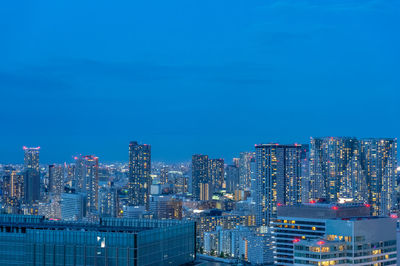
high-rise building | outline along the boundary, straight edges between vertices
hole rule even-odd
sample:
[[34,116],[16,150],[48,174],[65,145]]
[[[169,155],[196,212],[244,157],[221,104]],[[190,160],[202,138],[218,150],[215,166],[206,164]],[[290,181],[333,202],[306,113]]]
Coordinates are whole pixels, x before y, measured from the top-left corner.
[[53,195],[57,195],[60,196],[64,189],[64,169],[61,165],[57,165],[51,164],[53,165],[49,165],[48,176],[49,174],[49,192],[53,194]]
[[211,190],[210,186],[211,184],[208,173],[209,169],[208,165],[209,159],[207,155],[201,155],[197,154],[192,156],[192,194],[195,200],[208,200],[210,197]]
[[24,199],[24,175],[17,172],[15,168],[6,165],[3,169],[4,171],[2,183],[2,198],[3,206],[7,213],[18,213],[20,204],[22,199]]
[[25,201],[28,203],[32,203],[40,199],[40,179],[39,158],[39,153],[40,147],[33,148],[29,148],[24,146],[24,181]]
[[99,167],[98,162],[98,157],[91,155],[82,156],[76,157],[75,174],[75,178],[77,182],[77,192],[81,192],[86,194],[87,201],[86,202],[87,206],[86,209],[87,215],[92,214],[97,214],[98,210],[98,198],[99,182],[98,171]]
[[211,180],[212,186],[214,191],[222,189],[224,182],[224,174],[225,176],[224,169],[224,159],[210,159],[208,163],[209,171],[208,176],[209,174],[209,180]]
[[256,145],[257,180],[256,213],[256,222],[258,226],[265,225],[269,225],[272,219],[276,218],[277,205],[291,205],[301,203],[301,162],[302,146],[297,144],[293,145],[265,144]]
[[323,138],[311,138],[310,165],[310,198],[313,200],[323,198],[331,202],[355,202],[368,203],[372,205],[371,211],[373,215],[388,215],[395,207],[396,202],[395,198],[396,182],[397,150],[397,139],[359,139],[348,137],[325,137]]
[[107,265],[111,266],[124,265],[184,265],[192,263],[196,259],[195,250],[195,223],[190,221],[129,219],[105,218],[95,223],[74,223],[62,221],[48,221],[42,216],[12,215],[0,215],[0,265],[98,265]]
[[370,209],[368,204],[323,204],[317,203],[292,206],[278,206],[278,218],[273,222],[273,236],[275,240],[275,265],[396,265],[396,220],[388,217],[377,217],[369,216]]
[[251,187],[251,159],[255,156],[254,152],[242,152],[240,153],[239,164],[239,183],[240,189],[246,189]]
[[331,202],[337,202],[341,199],[346,200],[352,200],[362,202],[367,201],[367,186],[365,178],[362,171],[361,162],[361,158],[359,141],[355,138],[349,137],[326,137],[322,138],[311,138],[310,171],[310,178],[311,200],[323,198]]
[[150,188],[152,181],[151,176],[151,146],[146,144],[139,144],[135,141],[131,141],[129,145],[129,181],[128,183],[129,197],[128,201],[130,206],[144,206],[149,207],[149,202]]
[[361,161],[368,189],[368,202],[371,206],[372,215],[377,216],[387,215],[395,208],[396,200],[396,189],[397,185],[396,181],[397,161],[397,139],[361,139]]
[[230,193],[235,193],[236,190],[239,189],[239,168],[235,165],[227,165],[226,170],[226,191]]

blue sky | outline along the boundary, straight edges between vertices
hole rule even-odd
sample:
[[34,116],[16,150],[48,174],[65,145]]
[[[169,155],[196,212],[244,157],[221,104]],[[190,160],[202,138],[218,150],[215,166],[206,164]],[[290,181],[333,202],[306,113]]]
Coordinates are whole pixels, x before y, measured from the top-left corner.
[[307,143],[310,136],[345,135],[364,137],[398,137],[400,130],[399,109],[400,87],[400,5],[398,0],[338,0],[218,1],[212,0],[158,1],[59,1],[40,0],[36,1],[7,1],[0,7],[0,124],[0,162],[21,162],[23,158],[22,146],[41,146],[41,158],[43,162],[69,162],[74,154],[97,154],[104,161],[127,161],[129,140],[135,140],[152,145],[154,160],[177,161],[190,159],[192,153],[203,153],[229,160],[241,151],[251,150],[255,143],[277,142],[284,143]]

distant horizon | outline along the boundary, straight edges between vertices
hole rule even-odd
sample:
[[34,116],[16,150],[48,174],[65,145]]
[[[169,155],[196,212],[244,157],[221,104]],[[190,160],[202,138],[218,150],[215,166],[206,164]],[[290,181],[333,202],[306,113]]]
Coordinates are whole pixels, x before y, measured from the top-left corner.
[[365,136],[400,136],[400,96],[400,40],[399,27],[400,1],[388,0],[257,0],[244,2],[239,0],[167,1],[76,1],[5,1],[0,10],[0,34],[5,41],[0,43],[3,58],[0,62],[0,162],[18,162],[22,160],[21,146],[42,146],[42,161],[66,161],[74,155],[82,153],[95,154],[105,161],[122,161],[128,158],[127,143],[133,139],[153,145],[153,159],[174,162],[190,159],[193,153],[203,153],[215,158],[232,158],[241,151],[251,150],[256,143],[268,142],[291,143],[308,143],[310,136]]
[[[19,162],[15,161],[0,161],[0,164],[22,164],[24,158],[23,147],[27,147],[29,148],[36,147],[40,148],[40,164],[65,163],[72,163],[75,156],[84,155],[94,155],[99,157],[99,163],[121,163],[128,162],[128,153],[129,143],[136,140],[129,140],[125,146],[126,150],[126,159],[108,159],[102,160],[103,156],[101,153],[92,153],[88,152],[82,153],[75,153],[69,156],[71,160],[65,159],[67,160],[55,161],[50,160],[46,159],[52,156],[45,152],[45,160],[43,160],[43,151],[44,147],[37,145],[25,145],[21,146],[20,153],[20,158]],[[248,152],[255,151],[254,146],[258,144],[274,144],[276,143],[281,145],[302,144],[300,145],[310,144],[310,142],[294,142],[290,143],[276,142],[273,141],[269,142],[262,142],[256,143],[251,146],[246,150],[241,150],[236,152],[235,155],[231,155],[226,157],[222,156],[214,156],[211,154],[206,152],[194,152],[186,159],[174,161],[172,160],[154,157],[154,153],[153,151],[154,147],[151,143],[138,141],[141,144],[149,144],[152,148],[152,161],[158,163],[164,163],[171,164],[184,163],[191,162],[191,156],[195,154],[202,154],[207,155],[211,158],[221,158],[225,160],[225,163],[231,163],[233,160],[233,158],[238,158],[241,152]],[[367,137],[349,136],[333,136],[328,135],[324,136],[319,136],[309,137],[309,139],[314,138],[345,137],[361,139],[397,139],[397,137]],[[400,159],[400,155],[398,152],[398,159]]]

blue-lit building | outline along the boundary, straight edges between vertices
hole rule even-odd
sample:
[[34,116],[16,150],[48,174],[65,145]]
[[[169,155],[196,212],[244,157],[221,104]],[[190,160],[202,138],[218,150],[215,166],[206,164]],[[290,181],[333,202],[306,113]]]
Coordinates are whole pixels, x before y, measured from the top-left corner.
[[41,216],[11,215],[0,215],[0,265],[99,265],[179,265],[192,262],[195,258],[195,223],[187,221],[164,220],[124,219],[110,218],[102,219],[97,223],[85,223],[50,221]]

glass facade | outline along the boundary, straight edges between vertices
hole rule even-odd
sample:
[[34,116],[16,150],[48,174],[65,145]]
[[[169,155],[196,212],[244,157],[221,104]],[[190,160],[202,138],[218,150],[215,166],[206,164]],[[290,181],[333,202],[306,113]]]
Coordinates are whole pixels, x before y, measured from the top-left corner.
[[0,215],[0,265],[64,265],[68,266],[83,265],[169,265],[179,265],[191,262],[195,259],[195,226],[194,222],[147,220],[123,219],[110,218],[101,220],[100,223],[70,223],[49,221],[40,216]]

